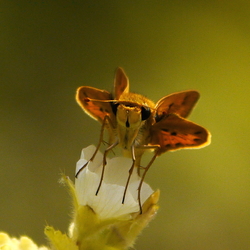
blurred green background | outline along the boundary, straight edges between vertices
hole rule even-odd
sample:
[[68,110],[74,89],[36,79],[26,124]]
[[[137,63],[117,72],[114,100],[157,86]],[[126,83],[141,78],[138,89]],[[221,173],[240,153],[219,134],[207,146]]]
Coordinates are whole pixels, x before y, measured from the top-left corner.
[[122,66],[130,78],[131,90],[143,94],[155,101],[170,93],[190,89],[200,90],[201,98],[190,119],[210,130],[212,134],[212,145],[200,150],[184,150],[165,154],[157,159],[146,178],[153,188],[161,190],[160,209],[158,215],[138,239],[135,249],[208,250],[250,249],[250,166],[248,142],[250,135],[249,123],[250,65],[250,1],[183,1],[45,1],[0,1],[0,44],[1,48],[0,71],[0,96],[1,128],[0,170],[1,182],[0,229],[16,236],[27,234],[40,244],[47,243],[43,234],[44,225],[49,224],[65,232],[70,219],[70,200],[65,189],[58,184],[59,174],[63,171],[73,179],[75,166],[82,148],[99,140],[100,124],[86,116],[74,100],[77,86],[87,85],[108,90],[112,89],[114,71],[117,66]]

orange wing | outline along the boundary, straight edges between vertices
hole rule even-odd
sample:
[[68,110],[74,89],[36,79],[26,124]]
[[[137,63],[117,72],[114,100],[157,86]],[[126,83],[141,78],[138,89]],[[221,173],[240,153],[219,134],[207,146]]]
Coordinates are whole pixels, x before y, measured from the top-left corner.
[[156,114],[157,114],[156,118],[160,119],[164,115],[173,113],[177,114],[182,117],[186,118],[189,114],[195,105],[199,98],[199,94],[197,91],[191,90],[190,91],[176,92],[178,93],[171,94],[165,97],[164,97],[157,102],[155,107],[156,109]]
[[119,100],[120,96],[125,93],[129,93],[129,80],[124,71],[121,67],[118,67],[115,74],[114,85],[114,98],[115,100]]
[[116,121],[115,115],[117,106],[116,103],[119,103],[119,99],[122,94],[129,92],[129,81],[123,69],[119,67],[116,71],[115,75],[114,84],[114,91],[113,95],[107,91],[98,89],[93,87],[85,86],[79,87],[77,90],[76,99],[78,103],[86,113],[94,119],[102,123],[104,119],[104,117],[108,115],[112,121]]
[[184,148],[198,148],[206,146],[210,143],[210,135],[208,131],[204,128],[179,116],[175,114],[171,114],[169,115],[165,115],[160,121],[155,123],[151,128],[150,134],[151,136],[149,144],[152,145],[160,145],[160,149],[157,154],[159,155],[167,151],[172,151]]
[[[92,117],[93,119],[97,120],[102,123],[104,119],[105,116],[109,115],[112,120],[116,118],[115,117],[112,108],[113,103],[111,102],[102,102],[104,101],[111,100],[112,98],[111,93],[107,92],[108,91],[98,89],[93,87],[83,86],[84,87],[79,87],[77,90],[76,99],[78,103],[86,113]],[[99,101],[90,100],[94,99]]]

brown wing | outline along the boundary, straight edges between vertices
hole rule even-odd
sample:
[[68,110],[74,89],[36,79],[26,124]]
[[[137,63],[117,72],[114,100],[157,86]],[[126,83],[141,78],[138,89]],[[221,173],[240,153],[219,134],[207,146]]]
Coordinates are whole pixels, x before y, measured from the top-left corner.
[[[106,115],[109,115],[111,119],[115,119],[112,109],[111,103],[109,102],[101,102],[107,100],[111,100],[111,95],[109,92],[95,88],[86,86],[82,86],[84,87],[79,87],[77,90],[76,99],[78,103],[88,115],[90,115],[93,119],[97,120],[102,123],[103,120]],[[90,99],[101,100],[99,101],[93,101]]]
[[153,125],[150,132],[151,137],[149,145],[160,145],[160,149],[158,155],[159,155],[167,151],[172,151],[184,148],[198,148],[206,146],[210,143],[210,133],[206,129],[175,114],[167,115],[158,122]]
[[165,97],[164,97],[157,102],[155,107],[156,109],[156,113],[159,118],[164,115],[173,113],[177,114],[182,117],[186,118],[189,114],[193,108],[199,98],[199,94],[197,91],[191,90],[189,91],[185,91],[172,94]]
[[115,74],[114,85],[114,98],[115,100],[119,100],[120,96],[124,93],[129,93],[129,80],[124,71],[120,66],[119,69],[118,67]]

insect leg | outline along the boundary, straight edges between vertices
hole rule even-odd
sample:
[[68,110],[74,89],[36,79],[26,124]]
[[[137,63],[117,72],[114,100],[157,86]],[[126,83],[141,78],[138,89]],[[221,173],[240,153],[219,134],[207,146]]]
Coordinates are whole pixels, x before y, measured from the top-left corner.
[[160,147],[159,145],[155,145],[151,146],[146,145],[144,146],[143,147],[143,148],[148,149],[155,149],[154,154],[154,155],[148,164],[144,169],[143,176],[142,174],[141,180],[138,187],[138,201],[140,210],[140,214],[142,214],[142,210],[141,197],[141,190],[144,179],[148,170],[155,160],[158,154],[158,150]]
[[135,156],[135,152],[134,145],[132,145],[132,165],[130,169],[129,170],[129,174],[126,184],[122,200],[122,204],[124,204],[125,200],[125,198],[127,190],[131,176],[132,175],[135,164],[135,160],[136,160]]
[[90,160],[87,161],[78,171],[75,176],[75,178],[77,178],[80,172],[87,166],[90,161],[93,161],[100,147],[102,142],[103,142],[104,131],[107,121],[109,125],[113,127],[112,123],[109,116],[105,116],[102,123],[101,130],[101,131],[98,144],[94,153],[90,159]]
[[100,180],[96,193],[97,196],[99,191],[103,180],[105,167],[107,162],[106,161],[106,157],[108,152],[114,148],[114,147],[118,145],[119,141],[117,139],[117,141],[108,147],[105,151],[103,157],[103,166]]

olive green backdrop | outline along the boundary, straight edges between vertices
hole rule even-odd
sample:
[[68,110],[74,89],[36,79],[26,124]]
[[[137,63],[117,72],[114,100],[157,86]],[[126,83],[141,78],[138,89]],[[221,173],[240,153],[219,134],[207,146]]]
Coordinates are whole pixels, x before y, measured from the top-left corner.
[[16,236],[27,234],[40,244],[47,243],[43,234],[44,225],[49,224],[65,232],[70,219],[70,201],[65,189],[58,184],[59,174],[63,171],[73,179],[75,164],[82,148],[98,141],[100,125],[82,112],[74,100],[76,88],[82,85],[88,85],[111,91],[115,67],[122,66],[130,78],[131,90],[145,95],[155,101],[172,92],[190,89],[200,90],[201,98],[190,119],[210,130],[212,134],[212,145],[200,150],[184,150],[165,154],[158,158],[146,178],[153,188],[161,189],[160,209],[158,215],[137,241],[136,249],[207,250],[222,250],[249,249],[250,239],[250,186],[249,133],[250,51],[250,1],[244,1],[111,1],[77,1],[0,1],[0,44],[1,48],[0,71],[0,141],[0,186],[1,190],[0,229]]

